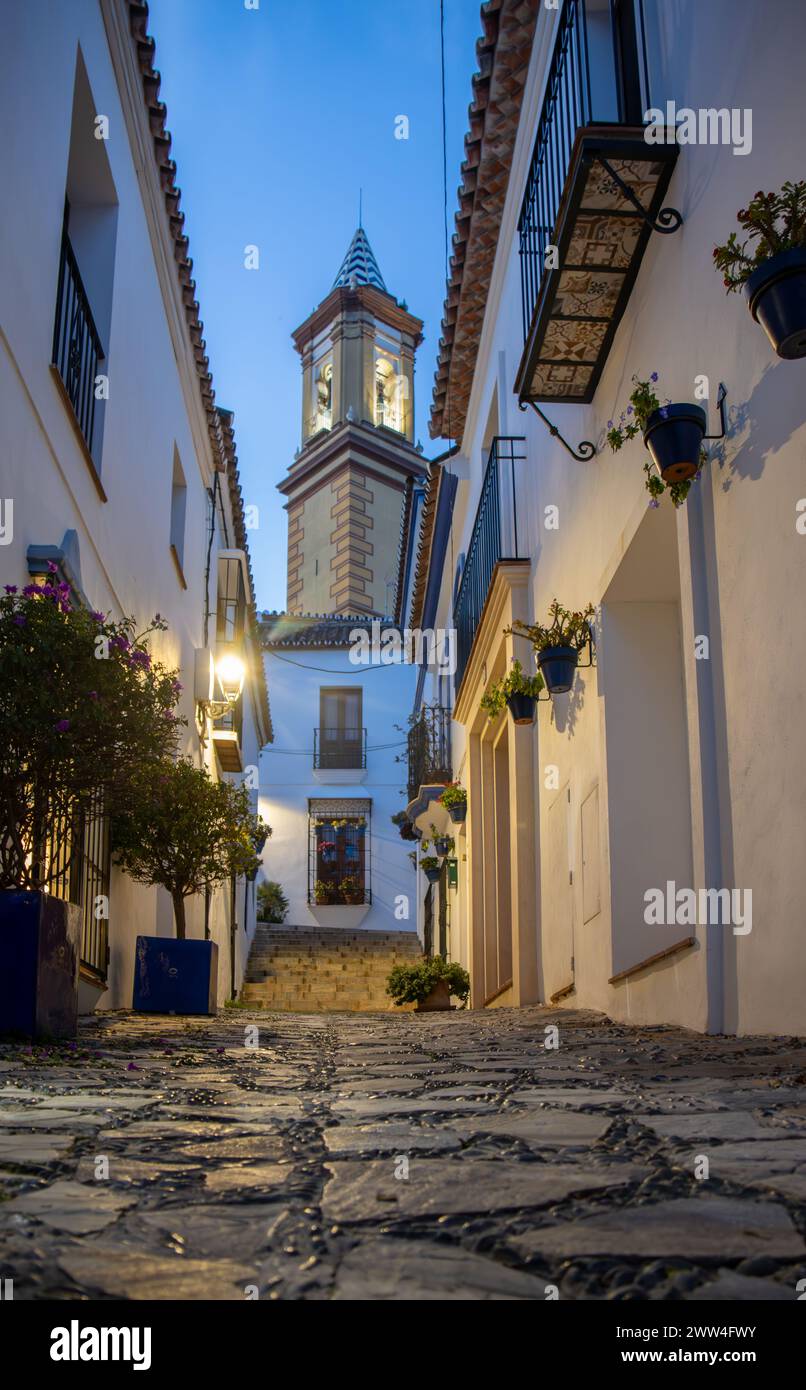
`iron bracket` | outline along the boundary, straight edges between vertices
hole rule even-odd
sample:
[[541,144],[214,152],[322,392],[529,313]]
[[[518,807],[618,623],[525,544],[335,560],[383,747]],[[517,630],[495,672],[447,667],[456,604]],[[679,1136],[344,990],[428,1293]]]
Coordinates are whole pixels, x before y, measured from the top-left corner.
[[720,382],[716,405],[720,415],[721,431],[719,434],[706,434],[702,437],[707,440],[719,440],[725,437],[727,430],[727,415],[725,405],[725,401],[727,394],[726,386]]
[[557,439],[575,460],[582,462],[591,459],[597,452],[596,446],[589,441],[581,441],[577,452],[568,444],[556,426],[551,423],[537,405],[532,400],[524,402],[519,402],[519,409],[524,412],[528,405],[532,408],[547,427],[551,435]]
[[663,208],[658,213],[656,219],[644,208],[630,188],[615,171],[607,160],[601,155],[597,155],[594,162],[598,161],[615,183],[623,194],[634,207],[645,223],[653,230],[662,234],[671,234],[679,230],[683,223],[683,218],[679,211],[672,207]]

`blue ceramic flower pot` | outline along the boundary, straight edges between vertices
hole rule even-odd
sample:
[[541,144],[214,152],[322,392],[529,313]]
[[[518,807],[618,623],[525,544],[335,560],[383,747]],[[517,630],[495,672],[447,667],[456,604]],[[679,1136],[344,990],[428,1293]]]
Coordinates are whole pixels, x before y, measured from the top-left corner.
[[760,323],[777,355],[785,359],[794,360],[806,356],[806,248],[798,247],[769,258],[751,274],[743,287],[753,318]]
[[538,655],[537,662],[550,694],[554,695],[566,693],[571,690],[578,662],[578,652],[576,648],[568,646],[552,646],[544,648]]
[[536,702],[535,698],[521,692],[517,692],[508,696],[506,701],[515,725],[530,725],[534,723]]
[[704,408],[693,404],[670,404],[655,411],[648,417],[643,434],[644,442],[664,482],[668,484],[692,479],[698,472],[703,438],[707,429],[707,417]]

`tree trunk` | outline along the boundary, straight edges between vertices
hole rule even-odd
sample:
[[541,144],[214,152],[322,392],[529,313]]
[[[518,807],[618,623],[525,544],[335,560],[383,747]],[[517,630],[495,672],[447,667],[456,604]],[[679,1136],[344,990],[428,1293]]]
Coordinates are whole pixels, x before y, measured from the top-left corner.
[[176,936],[178,940],[184,940],[186,936],[185,909],[185,901],[184,896],[180,893],[176,893],[172,895],[174,910],[176,930]]

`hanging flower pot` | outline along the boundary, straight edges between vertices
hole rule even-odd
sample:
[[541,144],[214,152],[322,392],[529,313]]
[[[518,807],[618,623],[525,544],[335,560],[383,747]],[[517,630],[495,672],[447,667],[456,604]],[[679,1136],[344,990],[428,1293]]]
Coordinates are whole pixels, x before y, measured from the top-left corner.
[[445,836],[437,836],[434,841],[434,846],[437,854],[442,858],[446,857],[450,853],[451,841],[451,837]]
[[434,856],[426,856],[421,861],[421,867],[429,883],[434,883],[439,880],[441,869],[438,859]]
[[568,693],[573,685],[579,654],[575,647],[567,646],[549,646],[542,649],[537,656],[537,662],[550,694],[554,695]]
[[653,411],[646,420],[643,433],[644,442],[665,484],[685,482],[695,477],[700,467],[700,453],[707,426],[707,417],[704,408],[693,404],[670,404]]
[[456,824],[464,822],[467,812],[467,792],[458,783],[449,783],[445,788],[438,799],[440,804],[448,811],[451,821]]
[[507,697],[506,702],[512,716],[515,725],[530,725],[534,723],[536,701],[535,697],[522,693],[512,693]]
[[806,247],[797,247],[778,254],[763,262],[745,281],[744,290],[753,319],[761,325],[778,357],[791,360],[806,357]]

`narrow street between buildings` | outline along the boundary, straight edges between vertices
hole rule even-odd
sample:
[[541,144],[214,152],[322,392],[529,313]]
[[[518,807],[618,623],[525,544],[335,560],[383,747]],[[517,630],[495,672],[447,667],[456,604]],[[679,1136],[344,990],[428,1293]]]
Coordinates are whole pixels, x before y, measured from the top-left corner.
[[806,1041],[704,1037],[676,1029],[623,1027],[595,1014],[531,1008],[450,1014],[280,1014],[236,1010],[205,1020],[107,1014],[85,1021],[78,1044],[0,1048],[0,1265],[17,1298],[218,1299],[795,1299],[806,1269]]

